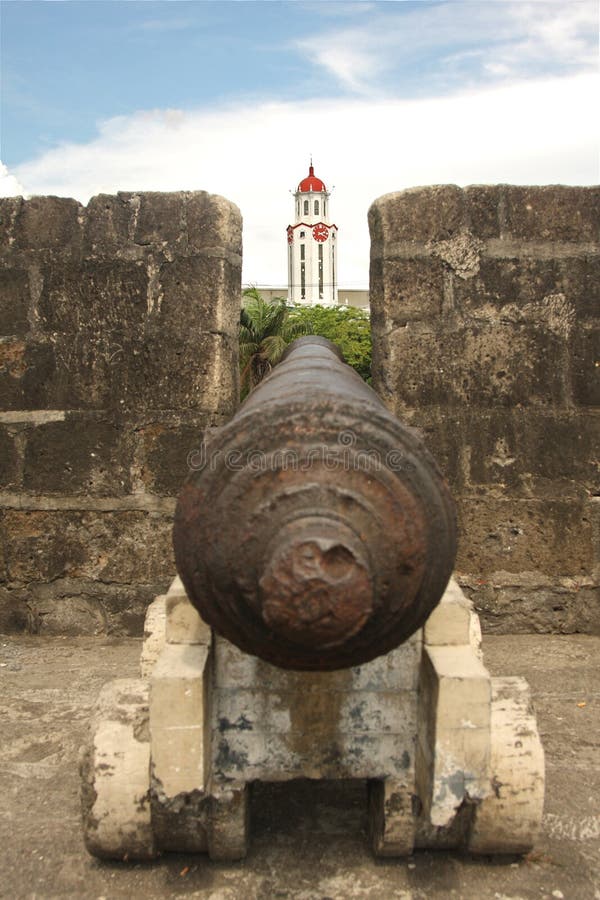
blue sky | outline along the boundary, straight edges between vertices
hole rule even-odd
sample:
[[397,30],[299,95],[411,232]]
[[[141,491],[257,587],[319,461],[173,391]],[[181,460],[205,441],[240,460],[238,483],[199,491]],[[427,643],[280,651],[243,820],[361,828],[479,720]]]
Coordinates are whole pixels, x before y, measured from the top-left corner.
[[245,220],[245,281],[275,284],[285,280],[285,227],[293,212],[289,192],[304,175],[312,152],[318,174],[335,189],[330,206],[340,229],[340,279],[352,286],[366,285],[368,268],[367,207],[379,194],[419,184],[444,182],[591,183],[598,181],[598,127],[589,110],[597,102],[598,6],[595,0],[402,2],[280,2],[168,0],[76,0],[72,2],[4,1],[1,5],[2,74],[1,123],[2,192],[49,193],[74,196],[84,202],[94,193],[144,189],[204,189],[225,194],[241,207]]

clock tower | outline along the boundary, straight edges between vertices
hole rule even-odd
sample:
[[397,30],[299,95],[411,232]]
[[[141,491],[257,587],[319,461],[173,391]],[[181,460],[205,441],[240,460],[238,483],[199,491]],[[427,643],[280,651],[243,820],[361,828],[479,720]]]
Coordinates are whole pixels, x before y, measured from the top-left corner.
[[294,195],[295,209],[294,224],[287,227],[288,256],[288,302],[292,304],[322,305],[337,305],[337,226],[331,223],[329,217],[329,194],[323,181],[314,174],[314,167],[311,160],[308,176],[301,180]]

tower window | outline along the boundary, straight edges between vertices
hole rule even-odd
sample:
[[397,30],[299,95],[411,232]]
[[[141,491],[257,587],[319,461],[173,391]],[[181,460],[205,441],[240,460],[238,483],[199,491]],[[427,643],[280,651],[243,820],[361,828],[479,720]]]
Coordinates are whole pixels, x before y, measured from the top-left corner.
[[318,264],[319,286],[319,299],[323,299],[323,245],[319,243],[318,254]]
[[319,214],[319,202],[320,201],[316,200],[314,202],[314,214],[317,215]]
[[301,299],[305,299],[306,295],[305,267],[305,263],[303,261],[301,264]]
[[300,247],[300,258],[301,260],[305,260],[305,244],[301,244]]
[[335,296],[336,284],[336,273],[335,246],[332,249],[332,254],[331,258],[332,264],[332,280],[333,296]]
[[303,231],[300,231],[300,238],[304,238],[305,236],[305,231],[301,230]]
[[309,202],[310,201],[306,200],[304,202],[304,214],[307,215],[309,214]]

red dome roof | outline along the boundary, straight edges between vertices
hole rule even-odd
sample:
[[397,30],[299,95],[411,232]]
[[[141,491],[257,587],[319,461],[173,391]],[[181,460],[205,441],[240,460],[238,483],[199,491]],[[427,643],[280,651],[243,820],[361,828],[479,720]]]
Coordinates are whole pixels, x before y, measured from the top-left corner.
[[298,186],[298,192],[326,192],[326,187],[323,181],[314,175],[314,166],[311,164],[309,168],[309,175],[300,182]]

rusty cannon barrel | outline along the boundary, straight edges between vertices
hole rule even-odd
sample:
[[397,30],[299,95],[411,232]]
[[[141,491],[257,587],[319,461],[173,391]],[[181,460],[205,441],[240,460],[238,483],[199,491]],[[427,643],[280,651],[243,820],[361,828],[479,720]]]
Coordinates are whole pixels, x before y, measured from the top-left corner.
[[229,423],[213,432],[197,453],[194,468],[181,493],[175,514],[174,543],[177,567],[192,603],[214,630],[245,651],[284,668],[300,670],[330,670],[363,664],[401,644],[423,624],[441,597],[451,573],[456,553],[456,528],[453,502],[438,468],[412,429],[402,425],[385,407],[373,390],[345,363],[337,347],[321,337],[303,337],[289,345],[280,364],[250,395]]

